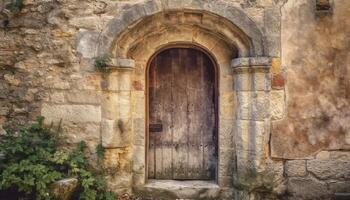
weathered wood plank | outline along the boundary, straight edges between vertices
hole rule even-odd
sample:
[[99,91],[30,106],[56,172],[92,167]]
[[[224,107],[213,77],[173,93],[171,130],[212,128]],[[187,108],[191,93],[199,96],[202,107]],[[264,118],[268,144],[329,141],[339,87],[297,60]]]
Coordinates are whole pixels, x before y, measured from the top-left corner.
[[185,179],[188,177],[187,170],[187,166],[188,160],[187,153],[188,149],[187,142],[188,141],[187,134],[188,130],[187,123],[187,95],[186,84],[187,86],[186,70],[183,65],[183,61],[184,53],[181,49],[174,49],[173,58],[174,59],[173,66],[174,85],[173,92],[173,109],[174,107],[173,116],[173,143],[174,147],[173,152],[173,164],[174,168],[173,179]]

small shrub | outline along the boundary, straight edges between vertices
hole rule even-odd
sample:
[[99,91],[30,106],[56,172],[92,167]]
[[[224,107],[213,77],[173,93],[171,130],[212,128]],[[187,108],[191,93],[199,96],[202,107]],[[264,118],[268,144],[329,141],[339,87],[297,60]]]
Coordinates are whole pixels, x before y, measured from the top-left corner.
[[18,132],[8,131],[6,135],[0,137],[0,154],[4,154],[0,159],[0,194],[13,194],[18,195],[12,199],[34,199],[38,200],[45,199],[54,199],[49,188],[52,183],[57,180],[68,177],[74,177],[78,178],[80,185],[77,196],[79,199],[90,200],[112,200],[117,198],[110,192],[106,191],[106,185],[103,179],[103,175],[98,170],[94,170],[89,164],[84,152],[86,148],[86,143],[81,141],[74,150],[70,152],[58,148],[59,136],[57,131],[59,128],[55,130],[52,125],[48,126],[43,124],[44,118],[39,117],[36,123],[21,128]]
[[98,57],[95,60],[95,66],[98,70],[103,71],[107,71],[108,67],[108,62],[110,61],[110,57],[106,55]]
[[14,13],[19,12],[23,9],[24,6],[23,1],[24,0],[12,0],[12,2],[5,7],[10,11]]

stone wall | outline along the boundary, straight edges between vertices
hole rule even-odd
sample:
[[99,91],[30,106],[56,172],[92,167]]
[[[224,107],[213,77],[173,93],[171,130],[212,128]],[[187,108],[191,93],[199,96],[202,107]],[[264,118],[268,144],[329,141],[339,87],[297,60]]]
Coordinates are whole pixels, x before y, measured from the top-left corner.
[[329,2],[331,7],[329,11],[318,10],[320,6],[316,7],[315,1],[299,0],[297,1],[289,1],[282,7],[282,70],[286,81],[285,86],[287,95],[286,114],[283,120],[273,122],[271,134],[271,157],[285,160],[285,177],[288,177],[287,186],[289,194],[296,199],[328,199],[330,194],[345,192],[350,192],[349,178],[350,166],[349,158],[350,114],[350,84],[349,79],[350,75],[349,60],[350,41],[348,36],[350,32],[350,2],[346,0],[317,1],[318,5]]
[[[193,41],[206,47],[217,57],[222,71],[220,78],[220,103],[222,142],[220,147],[223,158],[219,187],[230,187],[223,196],[237,199],[262,198],[320,199],[329,197],[336,192],[350,192],[350,126],[350,81],[349,63],[350,5],[349,0],[331,0],[331,11],[316,12],[316,0],[221,0],[214,3],[208,0],[175,1],[128,0],[123,1],[109,0],[88,1],[70,0],[24,0],[24,8],[18,13],[4,13],[4,3],[0,5],[0,134],[3,126],[13,126],[32,120],[39,115],[45,115],[47,122],[63,120],[63,129],[69,145],[73,145],[84,139],[88,143],[91,159],[95,158],[95,147],[101,142],[106,149],[104,165],[112,172],[108,178],[109,188],[117,193],[132,192],[132,186],[145,184],[145,142],[147,138],[145,132],[145,71],[148,58],[163,41]],[[146,21],[136,25],[130,21],[141,13],[133,8],[152,12],[152,5],[160,5],[167,9],[181,8],[186,9],[203,8],[223,15],[228,19],[243,13],[245,18],[235,19],[238,26],[252,36],[262,34],[262,41],[257,40],[248,45],[242,44],[234,47],[226,41],[200,31],[196,32],[190,27],[180,27],[177,35],[172,31],[161,34],[148,36],[141,42],[137,40],[140,34],[155,29],[141,25],[153,24]],[[99,72],[94,66],[94,61],[101,51],[100,36],[118,37],[107,35],[118,29],[120,24],[127,28],[129,35],[122,35],[121,41],[112,41],[126,46],[113,46],[111,52],[124,59],[114,60],[114,70],[108,74]],[[217,26],[210,15],[201,22],[195,14],[182,15],[174,17],[153,17],[159,24],[180,21],[180,25],[186,23],[208,23],[214,34],[233,35],[242,41],[249,40],[237,32],[229,30],[230,24],[224,20]],[[247,46],[253,45],[257,58],[238,58],[231,63],[234,69],[230,70],[230,59],[253,56]],[[137,44],[142,46],[139,51],[127,51]],[[263,49],[254,45],[261,42]],[[183,16],[187,16],[188,20],[181,21]],[[127,16],[120,20],[117,16]],[[133,63],[131,58],[138,62]]]

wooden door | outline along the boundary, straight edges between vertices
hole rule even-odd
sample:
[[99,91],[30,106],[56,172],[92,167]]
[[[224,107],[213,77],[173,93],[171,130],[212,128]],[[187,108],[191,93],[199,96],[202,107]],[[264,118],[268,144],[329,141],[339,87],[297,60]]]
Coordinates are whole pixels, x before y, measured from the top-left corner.
[[151,179],[169,179],[188,180],[192,179],[201,180],[211,180],[215,179],[217,164],[217,118],[215,69],[212,61],[206,54],[199,50],[190,48],[173,48],[165,50],[160,53],[151,61],[149,71],[149,138],[148,161],[148,177]]

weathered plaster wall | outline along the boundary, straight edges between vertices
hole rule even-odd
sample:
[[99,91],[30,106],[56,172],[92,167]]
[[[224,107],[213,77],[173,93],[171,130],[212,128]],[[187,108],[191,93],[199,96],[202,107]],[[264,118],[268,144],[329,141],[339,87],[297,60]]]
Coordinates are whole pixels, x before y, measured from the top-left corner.
[[349,150],[350,144],[350,56],[350,1],[344,0],[337,0],[331,1],[333,8],[333,13],[315,13],[315,1],[303,0],[295,0],[286,2],[282,9],[282,63],[285,80],[285,88],[287,96],[286,109],[286,114],[283,120],[273,122],[271,134],[271,154],[272,158],[287,159],[285,167],[285,175],[288,179],[287,187],[289,193],[296,199],[327,199],[329,194],[337,192],[349,192],[350,154]]

